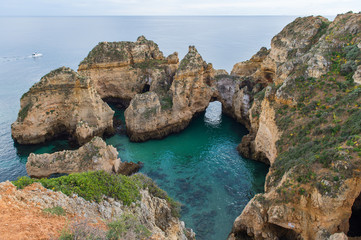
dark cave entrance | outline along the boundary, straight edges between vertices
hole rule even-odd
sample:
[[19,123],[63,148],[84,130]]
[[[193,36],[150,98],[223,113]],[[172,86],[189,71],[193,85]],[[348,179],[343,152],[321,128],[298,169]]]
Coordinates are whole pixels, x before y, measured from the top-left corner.
[[149,92],[150,88],[150,85],[149,84],[145,84],[142,90],[142,94],[143,93]]
[[264,73],[264,77],[267,81],[268,82],[272,82],[274,77],[274,73],[270,71],[265,71]]
[[349,220],[349,231],[347,232],[347,236],[350,237],[360,237],[361,235],[361,193],[355,200],[355,201],[352,207],[352,212],[351,216]]
[[302,239],[300,235],[293,230],[291,229],[284,228],[280,226],[274,224],[270,224],[270,229],[272,229],[273,233],[276,233],[277,235],[279,240],[297,240]]

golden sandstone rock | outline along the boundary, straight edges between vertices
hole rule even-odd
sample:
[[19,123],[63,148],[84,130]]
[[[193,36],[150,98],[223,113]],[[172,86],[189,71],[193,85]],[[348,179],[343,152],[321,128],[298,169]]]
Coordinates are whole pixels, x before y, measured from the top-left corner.
[[81,145],[92,139],[95,136],[100,136],[113,131],[113,112],[107,104],[103,102],[88,78],[81,76],[77,73],[69,68],[62,67],[53,71],[41,78],[41,80],[32,86],[28,92],[24,94],[21,100],[21,108],[17,120],[11,126],[12,132],[12,136],[19,144],[34,144],[41,143],[54,138],[60,135],[66,134],[77,143]]

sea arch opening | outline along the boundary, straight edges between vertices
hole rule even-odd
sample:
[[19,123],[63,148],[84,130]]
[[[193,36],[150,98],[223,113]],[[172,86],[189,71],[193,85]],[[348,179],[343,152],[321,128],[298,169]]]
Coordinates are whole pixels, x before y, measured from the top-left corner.
[[220,124],[222,120],[222,104],[220,101],[216,100],[215,101],[211,101],[205,111],[204,120],[205,123],[211,125],[216,126]]

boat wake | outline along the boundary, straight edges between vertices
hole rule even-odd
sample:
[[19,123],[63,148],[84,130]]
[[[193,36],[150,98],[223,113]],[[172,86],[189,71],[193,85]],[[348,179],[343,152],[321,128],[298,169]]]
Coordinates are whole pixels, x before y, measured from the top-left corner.
[[35,59],[43,56],[43,54],[39,53],[33,53],[32,55],[24,56],[20,56],[4,57],[0,57],[0,63],[8,62],[12,62],[22,60],[31,59]]

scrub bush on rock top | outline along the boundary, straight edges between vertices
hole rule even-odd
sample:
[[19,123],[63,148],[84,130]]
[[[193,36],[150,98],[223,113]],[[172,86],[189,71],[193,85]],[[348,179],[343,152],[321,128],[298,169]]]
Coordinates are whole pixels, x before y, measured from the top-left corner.
[[[255,157],[262,155],[268,159],[271,166],[266,178],[265,193],[256,195],[247,205],[240,216],[235,221],[229,239],[240,239],[245,236],[255,239],[329,239],[330,235],[340,232],[347,235],[350,228],[349,220],[353,211],[359,211],[353,206],[361,191],[361,176],[360,172],[361,160],[360,148],[361,140],[361,87],[355,80],[357,70],[360,65],[361,14],[348,13],[337,16],[333,22],[329,22],[323,18],[317,17],[298,18],[272,39],[270,54],[265,59],[260,68],[273,67],[275,74],[274,84],[269,85],[266,89],[263,97],[253,101],[250,113],[251,128],[250,135],[244,138],[239,149]],[[305,48],[299,49],[297,44],[305,41],[305,35],[310,40]],[[307,29],[306,34],[299,29]]]

